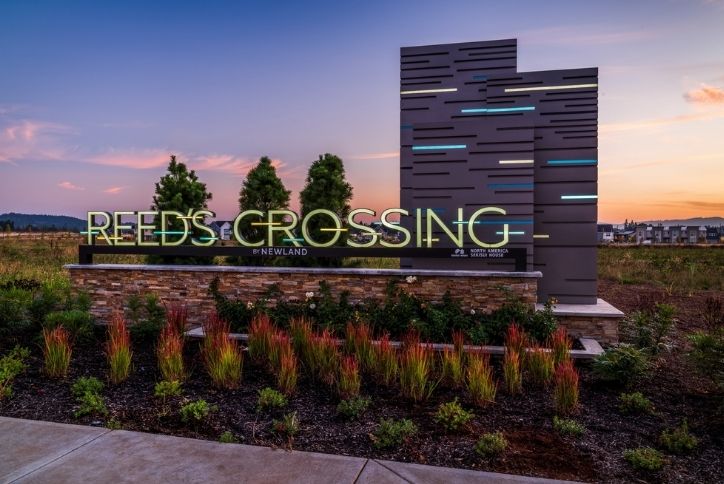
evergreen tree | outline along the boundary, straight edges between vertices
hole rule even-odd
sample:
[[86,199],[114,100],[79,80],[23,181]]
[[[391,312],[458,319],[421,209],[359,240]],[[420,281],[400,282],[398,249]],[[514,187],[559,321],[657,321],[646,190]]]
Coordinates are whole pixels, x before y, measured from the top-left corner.
[[[264,212],[288,208],[291,191],[286,189],[282,181],[277,175],[276,170],[269,158],[265,156],[260,159],[258,164],[248,172],[240,191],[239,204],[240,212],[247,210],[258,210]],[[251,217],[246,217],[239,222],[239,230],[242,237],[246,240],[253,242],[263,239],[267,237],[267,226],[251,226],[255,218]],[[279,261],[267,259],[248,257],[229,257],[228,262],[245,265],[272,265]],[[266,240],[266,245],[283,245],[283,235],[279,232],[273,241]]]
[[[326,209],[335,213],[341,219],[343,227],[346,226],[346,218],[350,211],[350,202],[352,195],[352,186],[346,181],[343,161],[338,157],[331,154],[325,154],[313,163],[308,172],[304,189],[300,192],[301,216],[303,217],[315,209]],[[328,217],[321,215],[313,218],[308,225],[310,235],[314,240],[322,243],[330,240],[336,234],[332,232],[321,232],[321,228],[330,223]],[[341,260],[333,260],[321,258],[316,261],[318,265],[333,266],[341,266]],[[344,245],[344,237],[340,237],[336,245]]]
[[[158,211],[176,211],[187,214],[190,209],[197,210],[207,209],[207,201],[212,199],[212,194],[206,191],[206,184],[199,181],[194,170],[188,170],[185,164],[177,161],[175,155],[171,155],[167,172],[155,186],[155,193],[151,210]],[[150,255],[147,263],[156,264],[209,264],[213,263],[213,257],[183,257]],[[176,231],[184,229],[182,221],[170,218],[167,230]],[[189,237],[185,244],[190,244],[190,238],[202,235],[189,226]],[[154,223],[160,230],[160,215],[154,219]]]

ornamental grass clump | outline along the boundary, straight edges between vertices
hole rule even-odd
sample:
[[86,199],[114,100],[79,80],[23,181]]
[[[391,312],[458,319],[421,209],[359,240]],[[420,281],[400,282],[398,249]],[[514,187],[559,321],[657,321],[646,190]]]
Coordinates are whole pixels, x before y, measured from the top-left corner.
[[565,415],[573,413],[577,409],[579,398],[579,376],[577,370],[575,369],[571,360],[567,360],[557,366],[554,376],[554,385],[553,396],[556,412],[561,415]]
[[505,346],[506,350],[517,353],[520,360],[524,359],[525,354],[528,343],[528,337],[524,330],[516,323],[511,323],[507,329],[505,339]]
[[397,352],[390,342],[389,334],[385,333],[380,339],[378,343],[375,347],[376,357],[376,368],[375,372],[378,380],[386,387],[392,386],[397,379],[399,367]]
[[275,331],[268,314],[263,313],[256,314],[250,323],[247,343],[249,355],[252,359],[258,362],[264,361],[270,353],[272,345],[272,341]]
[[465,376],[465,382],[467,391],[473,401],[477,406],[482,407],[494,402],[497,390],[497,385],[493,376],[493,371],[489,362],[489,355],[476,352],[468,355],[468,363]]
[[464,354],[464,346],[466,341],[466,337],[464,331],[460,330],[454,330],[452,333],[452,339],[455,352],[462,356],[463,358]]
[[372,342],[372,332],[370,326],[364,322],[360,322],[356,324],[349,322],[346,328],[346,338],[345,342],[348,353],[354,354],[362,370],[369,372],[374,371],[376,364],[376,354]]
[[312,324],[310,320],[303,318],[293,318],[290,322],[290,333],[295,353],[306,363],[310,355],[310,351],[313,335]]
[[554,364],[557,368],[558,365],[571,359],[570,351],[572,347],[571,341],[568,336],[566,329],[562,327],[558,327],[555,332],[551,336],[549,345],[552,352]]
[[282,355],[279,368],[276,375],[277,386],[281,392],[287,395],[292,395],[296,391],[298,376],[298,358],[291,352]]
[[522,392],[522,376],[520,360],[520,355],[514,350],[510,348],[506,348],[503,363],[503,373],[505,386],[506,390],[509,394],[514,395]]
[[531,347],[527,354],[526,365],[529,377],[532,383],[538,386],[544,386],[550,383],[554,372],[554,358],[552,352],[547,349],[536,344]]
[[432,363],[431,346],[418,344],[416,345],[407,345],[403,351],[400,359],[399,378],[401,391],[403,396],[417,402],[423,401],[429,397],[434,389],[435,385],[430,379],[432,367]]
[[184,337],[178,331],[176,325],[167,322],[160,334],[156,350],[159,370],[163,379],[167,381],[182,381],[186,378],[183,356]]
[[52,378],[61,378],[67,375],[71,357],[72,351],[69,332],[61,325],[51,330],[45,329],[42,330],[43,342],[44,366],[46,375]]
[[442,380],[446,386],[453,388],[460,388],[464,379],[462,354],[450,348],[445,348],[441,356]]
[[340,357],[336,342],[329,330],[324,329],[321,334],[314,336],[311,341],[310,350],[309,366],[314,376],[327,385],[332,386],[335,384],[339,366]]
[[338,393],[342,399],[349,399],[359,395],[361,382],[359,371],[359,365],[356,359],[351,356],[345,356],[341,361],[338,382]]
[[183,335],[186,329],[188,318],[188,308],[184,305],[174,304],[167,308],[166,309],[166,327],[170,326],[174,328],[179,335]]
[[294,354],[290,336],[284,330],[277,330],[273,332],[269,349],[268,356],[269,365],[273,373],[278,374],[281,364],[282,358],[286,355]]
[[242,354],[237,341],[230,338],[229,325],[216,317],[212,317],[212,323],[208,326],[211,331],[206,331],[203,355],[205,365],[214,385],[219,388],[231,389],[238,388],[240,382],[243,362]]
[[127,327],[125,320],[121,314],[117,312],[114,313],[108,326],[106,347],[107,357],[110,369],[109,378],[112,384],[118,384],[126,380],[130,374],[132,355],[132,351],[130,345],[130,333]]

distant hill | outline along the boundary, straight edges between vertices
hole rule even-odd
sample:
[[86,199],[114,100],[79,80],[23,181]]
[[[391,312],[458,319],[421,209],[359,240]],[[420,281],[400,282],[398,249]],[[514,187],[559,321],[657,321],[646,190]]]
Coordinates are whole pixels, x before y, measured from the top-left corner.
[[13,228],[17,230],[26,230],[29,225],[35,230],[57,230],[78,232],[86,228],[86,222],[85,220],[69,216],[55,215],[27,214],[11,213],[0,214],[0,230],[3,230],[6,224],[10,223]]
[[647,223],[645,224],[658,225],[660,224],[665,226],[676,225],[689,225],[694,226],[713,225],[715,226],[724,225],[724,217],[694,217],[696,218],[682,219],[660,220],[644,221],[640,223]]

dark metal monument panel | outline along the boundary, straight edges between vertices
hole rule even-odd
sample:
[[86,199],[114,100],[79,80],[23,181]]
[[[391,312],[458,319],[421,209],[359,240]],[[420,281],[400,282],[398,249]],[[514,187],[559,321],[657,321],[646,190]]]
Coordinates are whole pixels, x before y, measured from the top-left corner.
[[[554,297],[565,303],[596,303],[596,269],[598,72],[596,68],[524,72],[517,72],[517,41],[510,39],[493,41],[401,48],[401,206],[411,211],[417,208],[432,208],[450,223],[455,219],[457,206],[469,208],[466,215],[481,206],[497,206],[506,209],[505,219],[517,223],[511,226],[510,247],[526,247],[530,270],[541,270],[544,276],[539,282],[539,300]],[[506,269],[506,262],[432,259],[402,260],[403,267],[435,268]],[[480,229],[480,237],[494,242],[503,225],[486,225]],[[442,247],[450,245],[441,231],[436,231]],[[439,150],[423,148],[428,145],[443,146]]]

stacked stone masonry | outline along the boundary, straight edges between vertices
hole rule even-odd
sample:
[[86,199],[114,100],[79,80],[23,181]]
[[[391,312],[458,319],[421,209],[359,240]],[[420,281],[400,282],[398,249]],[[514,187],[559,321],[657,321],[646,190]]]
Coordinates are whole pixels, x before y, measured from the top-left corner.
[[88,293],[93,301],[91,311],[101,321],[108,318],[113,311],[125,309],[130,295],[155,293],[164,304],[184,303],[189,309],[190,322],[198,323],[216,307],[208,289],[214,279],[219,278],[219,292],[230,298],[253,302],[267,294],[270,287],[276,284],[286,300],[304,299],[307,292],[318,294],[321,282],[326,281],[335,297],[343,291],[349,292],[349,300],[354,303],[370,299],[383,300],[389,282],[394,281],[405,291],[431,301],[440,301],[447,290],[466,309],[489,312],[501,307],[511,294],[532,305],[536,302],[538,273],[465,272],[459,271],[380,270],[354,269],[300,269],[236,268],[216,266],[132,266],[110,265],[69,265],[68,267],[73,288]]

